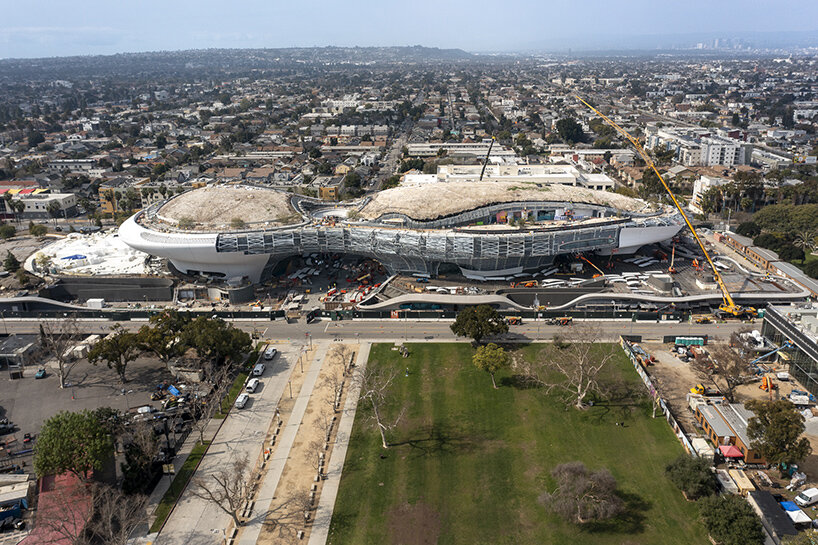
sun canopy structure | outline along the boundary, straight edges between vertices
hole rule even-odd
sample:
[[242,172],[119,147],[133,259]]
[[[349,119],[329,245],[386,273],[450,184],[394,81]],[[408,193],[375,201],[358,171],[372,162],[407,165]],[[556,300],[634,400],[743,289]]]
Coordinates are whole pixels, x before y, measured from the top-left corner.
[[726,458],[743,458],[744,455],[741,452],[736,446],[732,445],[723,445],[719,446],[719,450],[722,455]]

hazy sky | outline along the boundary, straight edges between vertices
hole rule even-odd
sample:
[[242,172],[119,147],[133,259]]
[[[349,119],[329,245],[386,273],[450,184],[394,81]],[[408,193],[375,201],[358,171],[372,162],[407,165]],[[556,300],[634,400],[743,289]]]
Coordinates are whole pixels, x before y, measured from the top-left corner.
[[162,0],[0,0],[0,58],[55,56],[201,48],[280,47],[340,45],[418,45],[461,48],[470,51],[512,50],[524,48],[555,47],[593,48],[604,42],[626,46],[630,42],[615,37],[642,35],[667,35],[716,32],[728,37],[741,31],[818,31],[818,0],[496,0],[489,2],[478,0],[257,0]]

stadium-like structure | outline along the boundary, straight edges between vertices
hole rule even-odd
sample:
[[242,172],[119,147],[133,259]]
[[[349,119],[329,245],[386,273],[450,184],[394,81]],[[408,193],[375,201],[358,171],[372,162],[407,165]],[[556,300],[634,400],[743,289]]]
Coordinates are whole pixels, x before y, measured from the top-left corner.
[[467,277],[481,279],[502,277],[547,266],[560,254],[593,253],[634,253],[640,246],[672,238],[684,225],[677,211],[613,193],[566,185],[500,181],[438,182],[389,189],[353,203],[337,204],[269,188],[219,185],[196,189],[155,204],[126,220],[118,234],[127,245],[152,255],[166,257],[180,272],[225,278],[248,277],[253,283],[264,279],[278,261],[296,255],[319,253],[365,256],[379,260],[391,273],[436,274],[442,264],[456,264]]

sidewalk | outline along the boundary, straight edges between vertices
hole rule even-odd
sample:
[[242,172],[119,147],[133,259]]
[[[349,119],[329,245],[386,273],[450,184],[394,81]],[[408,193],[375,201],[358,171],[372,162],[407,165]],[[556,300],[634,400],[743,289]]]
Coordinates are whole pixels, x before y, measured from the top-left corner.
[[[208,451],[195,474],[194,479],[208,480],[234,458],[246,456],[252,462],[260,456],[265,431],[268,429],[279,401],[286,388],[292,372],[296,366],[301,345],[282,346],[280,355],[273,364],[269,364],[258,393],[254,394],[246,407],[241,410],[232,409],[215,435]],[[187,545],[207,545],[220,543],[231,517],[210,502],[193,496],[188,487],[179,499],[165,526],[153,543],[160,545],[174,545],[183,543]],[[198,440],[197,436],[188,439]]]
[[243,526],[239,545],[254,545],[257,541],[268,512],[268,508],[275,497],[275,493],[299,430],[302,421],[314,388],[331,343],[325,341],[321,341],[310,365],[290,416],[285,427],[281,432],[279,442],[274,451],[274,456],[269,461],[269,466],[255,501],[255,506],[252,518]]
[[[340,422],[331,458],[328,464],[327,475],[320,497],[308,544],[313,545],[323,545],[327,542],[331,519],[340,483],[341,477],[358,403],[359,388],[353,383],[347,396]],[[356,362],[356,370],[361,371],[365,369],[369,356],[371,343],[361,343]]]

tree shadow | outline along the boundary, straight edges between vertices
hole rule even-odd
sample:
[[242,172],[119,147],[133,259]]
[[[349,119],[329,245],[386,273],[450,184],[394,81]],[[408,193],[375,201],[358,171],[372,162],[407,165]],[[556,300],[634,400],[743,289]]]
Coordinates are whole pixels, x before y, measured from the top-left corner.
[[473,438],[457,432],[449,424],[435,423],[414,430],[415,437],[391,443],[391,446],[408,446],[412,449],[410,455],[416,457],[425,457],[443,454],[462,453],[468,452],[474,449],[478,443]]
[[636,494],[623,491],[617,490],[616,495],[623,501],[624,505],[622,512],[615,517],[605,520],[588,522],[581,525],[582,530],[589,533],[622,534],[634,535],[644,532],[644,526],[646,518],[645,513],[652,507],[652,503]]
[[541,388],[541,385],[523,374],[514,374],[507,377],[503,377],[498,381],[500,386],[507,387],[512,387],[518,390],[524,390],[537,389]]

